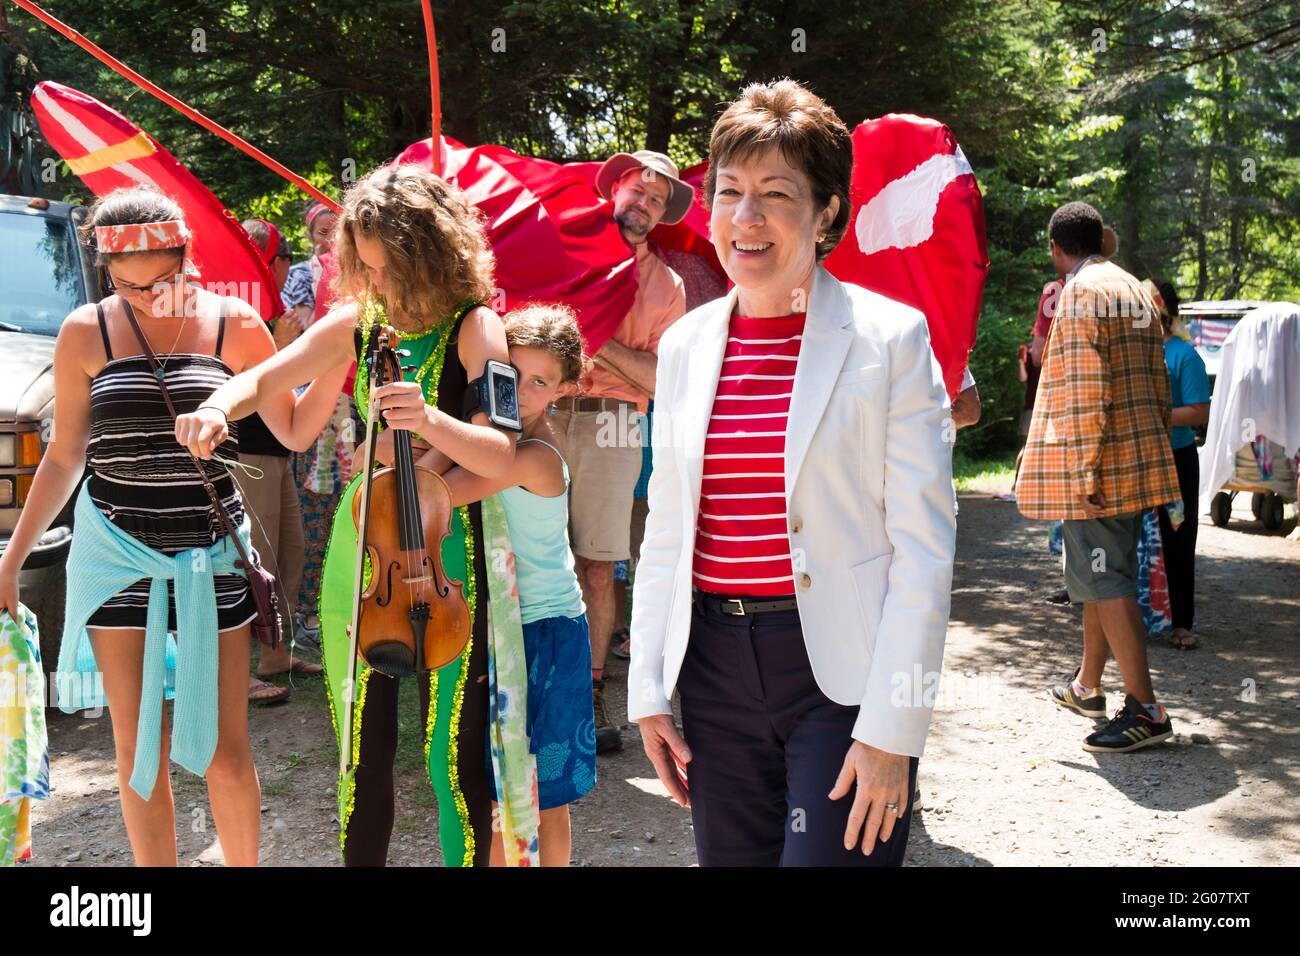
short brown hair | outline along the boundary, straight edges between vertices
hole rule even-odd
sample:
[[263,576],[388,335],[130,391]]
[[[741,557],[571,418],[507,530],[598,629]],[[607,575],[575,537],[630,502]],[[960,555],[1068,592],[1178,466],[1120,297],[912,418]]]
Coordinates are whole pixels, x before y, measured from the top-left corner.
[[835,248],[847,229],[850,213],[850,185],[853,159],[851,133],[832,108],[801,83],[788,78],[765,84],[759,83],[748,85],[717,121],[711,133],[708,170],[704,182],[705,201],[711,208],[715,192],[717,168],[722,165],[745,160],[775,145],[788,163],[809,177],[819,211],[829,205],[832,196],[839,196],[839,209],[823,240],[816,243],[816,259],[821,262]]
[[384,248],[386,281],[385,306],[419,318],[429,327],[449,317],[457,305],[468,300],[481,303],[492,296],[494,258],[485,235],[481,215],[459,189],[415,164],[376,168],[352,186],[345,195],[335,244],[339,273],[334,285],[340,298],[362,300],[372,297],[366,269],[354,245],[356,234],[380,240]]
[[576,382],[584,372],[584,345],[575,313],[569,306],[557,303],[529,303],[510,311],[503,319],[508,346],[528,347],[541,349],[555,356],[560,363],[562,371],[561,383]]

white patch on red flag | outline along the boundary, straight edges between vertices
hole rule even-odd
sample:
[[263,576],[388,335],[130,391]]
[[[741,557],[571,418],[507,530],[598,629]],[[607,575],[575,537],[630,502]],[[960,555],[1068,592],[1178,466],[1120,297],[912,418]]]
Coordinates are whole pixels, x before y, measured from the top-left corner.
[[890,248],[908,248],[919,245],[931,238],[940,197],[946,187],[960,176],[974,173],[959,147],[954,154],[936,154],[903,176],[889,183],[860,208],[855,223],[855,233],[859,247],[865,256]]

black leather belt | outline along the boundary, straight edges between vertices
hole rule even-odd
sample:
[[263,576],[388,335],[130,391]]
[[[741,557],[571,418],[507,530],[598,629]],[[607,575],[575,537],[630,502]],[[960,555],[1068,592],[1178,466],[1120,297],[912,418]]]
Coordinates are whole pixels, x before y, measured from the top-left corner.
[[703,609],[714,613],[735,616],[739,616],[792,610],[798,607],[795,596],[763,599],[744,597],[727,597],[698,590],[694,590],[694,600]]

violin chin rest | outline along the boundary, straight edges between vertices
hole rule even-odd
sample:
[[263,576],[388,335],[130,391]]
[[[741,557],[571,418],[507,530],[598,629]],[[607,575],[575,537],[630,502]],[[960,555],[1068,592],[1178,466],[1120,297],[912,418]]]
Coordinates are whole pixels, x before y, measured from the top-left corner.
[[367,664],[384,675],[395,678],[403,678],[415,674],[415,662],[413,650],[405,644],[393,641],[376,644],[366,650],[364,656]]

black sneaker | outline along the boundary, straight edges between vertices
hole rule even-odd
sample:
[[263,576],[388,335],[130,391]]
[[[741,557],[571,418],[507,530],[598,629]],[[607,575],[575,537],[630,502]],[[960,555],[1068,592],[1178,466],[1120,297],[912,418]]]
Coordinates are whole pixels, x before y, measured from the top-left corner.
[[604,698],[605,680],[593,680],[593,698],[595,722],[596,750],[597,754],[621,751],[622,747],[621,731],[618,727],[611,724],[608,717]]
[[1077,677],[1080,669],[1076,669],[1070,680],[1049,689],[1049,697],[1058,705],[1089,718],[1100,719],[1106,716],[1105,695],[1098,687],[1092,696],[1081,699],[1074,693],[1072,683]]
[[1165,709],[1163,721],[1158,722],[1152,719],[1144,706],[1131,695],[1127,695],[1124,706],[1106,726],[1099,731],[1087,737],[1083,745],[1084,751],[1122,753],[1129,752],[1167,740],[1173,736],[1172,723]]

